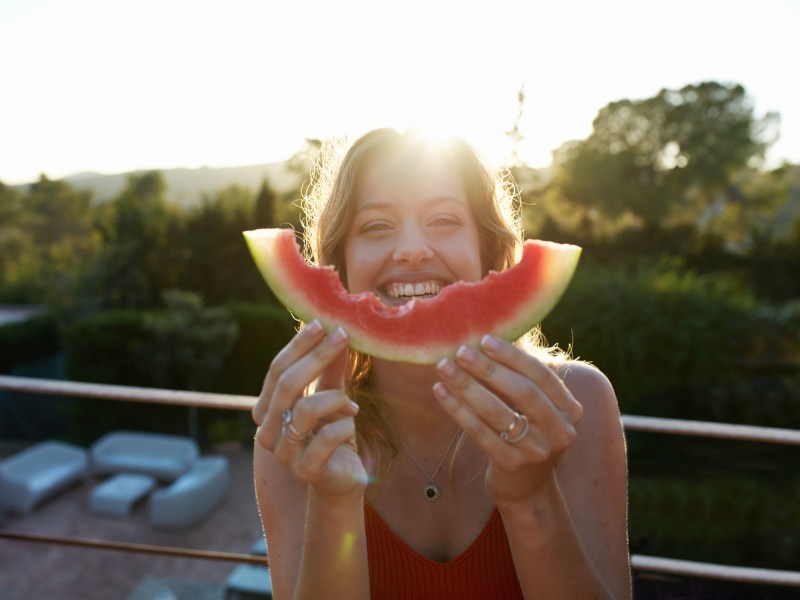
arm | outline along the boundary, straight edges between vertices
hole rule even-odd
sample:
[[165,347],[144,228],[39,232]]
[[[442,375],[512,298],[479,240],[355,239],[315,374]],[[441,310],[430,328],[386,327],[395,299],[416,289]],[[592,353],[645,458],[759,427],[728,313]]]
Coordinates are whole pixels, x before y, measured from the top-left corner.
[[[254,420],[258,425],[254,460],[256,492],[269,550],[270,566],[277,597],[303,598],[369,598],[369,582],[363,514],[366,473],[356,450],[354,416],[358,409],[343,393],[346,337],[334,334],[325,337],[320,327],[308,326],[280,352],[271,365],[260,397],[252,412]],[[294,432],[283,433],[282,415],[290,414]],[[317,391],[305,396],[304,391],[318,377]]]
[[530,504],[505,507],[501,511],[523,590],[536,592],[544,597],[575,598],[631,598],[631,589],[627,534],[627,472],[624,439],[615,395],[608,381],[602,373],[584,363],[568,363],[560,373],[568,388],[584,408],[583,416],[576,426],[576,441],[564,452],[550,481]]
[[[369,598],[365,534],[363,522],[363,501],[334,507],[308,493],[310,487],[300,481],[287,469],[277,462],[272,453],[256,444],[254,457],[256,494],[265,535],[268,543],[270,571],[275,598],[338,598]],[[342,592],[338,595],[334,592],[337,588]]]
[[[601,372],[578,363],[566,363],[560,378],[553,369],[509,343],[498,341],[491,346],[485,344],[482,352],[459,350],[457,362],[443,361],[439,369],[442,380],[433,389],[444,407],[490,458],[486,478],[487,493],[497,505],[504,521],[521,586],[526,597],[581,598],[630,598],[626,519],[626,471],[624,446],[614,392]],[[507,428],[514,418],[514,409],[527,416],[530,426],[528,434],[513,443],[504,442],[498,434]]]

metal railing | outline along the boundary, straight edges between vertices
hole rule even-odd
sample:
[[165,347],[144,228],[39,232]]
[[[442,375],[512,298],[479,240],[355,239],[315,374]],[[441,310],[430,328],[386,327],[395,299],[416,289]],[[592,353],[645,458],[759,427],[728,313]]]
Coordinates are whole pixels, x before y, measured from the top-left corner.
[[[249,411],[255,402],[255,397],[245,396],[86,383],[8,376],[0,376],[0,390],[124,401]],[[687,436],[696,436],[793,445],[800,445],[800,431],[788,429],[627,415],[621,415],[625,430]],[[740,566],[733,566],[639,555],[631,555],[631,566],[636,571],[713,579],[754,584],[793,586],[800,587],[800,572]],[[253,555],[85,539],[4,531],[0,529],[0,538],[29,542],[78,546],[86,548],[169,555],[196,559],[221,560],[257,564],[268,564],[267,558]]]

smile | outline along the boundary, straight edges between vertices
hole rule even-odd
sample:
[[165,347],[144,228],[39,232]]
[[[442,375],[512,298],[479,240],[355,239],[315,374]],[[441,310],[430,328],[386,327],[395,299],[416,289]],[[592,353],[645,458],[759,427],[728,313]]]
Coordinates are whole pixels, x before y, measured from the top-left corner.
[[411,283],[396,282],[388,284],[385,288],[386,296],[396,299],[404,297],[432,297],[438,294],[444,285],[441,281],[433,280]]

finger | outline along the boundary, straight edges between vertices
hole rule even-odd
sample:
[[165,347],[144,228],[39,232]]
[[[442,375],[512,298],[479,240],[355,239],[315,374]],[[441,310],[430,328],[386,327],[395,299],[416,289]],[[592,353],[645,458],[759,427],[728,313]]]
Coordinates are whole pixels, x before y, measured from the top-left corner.
[[267,412],[273,393],[274,386],[281,374],[301,357],[310,351],[323,338],[324,330],[319,321],[314,320],[302,329],[275,357],[271,363],[263,384],[261,393],[258,400],[251,410],[251,415],[256,425],[261,425]]
[[525,462],[546,460],[549,455],[549,449],[538,436],[530,432],[528,436],[516,444],[510,444],[502,440],[497,432],[492,429],[483,419],[479,417],[471,407],[457,396],[443,382],[437,382],[433,387],[434,394],[444,408],[458,424],[461,429],[478,445],[489,458],[491,462],[499,466],[505,471],[512,472],[522,467]]
[[[570,445],[575,440],[575,431],[571,422],[535,384],[521,374],[510,370],[471,349],[462,348],[457,353],[458,358],[475,371],[484,373],[494,380],[497,389],[503,394],[503,398],[510,403],[529,420],[531,427],[527,436],[515,444],[524,446],[526,438],[533,437],[541,448],[560,450]],[[499,434],[519,425],[519,419],[508,405],[480,383],[468,372],[444,358],[438,365],[439,372],[450,391],[466,402],[478,416],[486,422],[492,430]],[[511,431],[512,438],[517,431]]]
[[280,429],[280,420],[282,411],[292,407],[297,400],[303,395],[307,387],[316,379],[329,363],[341,353],[346,346],[347,336],[341,328],[337,328],[281,374],[274,386],[270,407],[263,422],[261,427],[266,430],[260,439],[267,449],[275,446]]
[[[475,381],[474,377],[484,383],[504,400],[525,415],[531,422],[536,423],[546,437],[556,446],[570,443],[573,432],[573,422],[558,408],[559,400],[546,394],[530,377],[509,368],[466,346],[462,346],[456,353],[458,366],[464,369],[457,379]],[[510,424],[515,422],[511,407],[506,414],[495,409],[494,414],[481,411],[478,404],[480,397],[475,389],[476,385],[466,385],[464,398],[481,414],[487,414],[487,421],[499,432],[508,430]],[[563,385],[561,389],[555,390],[559,394],[570,394]],[[451,381],[445,381],[452,388]]]
[[300,479],[310,483],[319,479],[324,473],[333,454],[340,445],[348,445],[352,447],[352,442],[355,438],[355,423],[352,419],[344,419],[325,425],[310,441],[302,453],[295,455],[292,467],[295,473]]
[[494,430],[503,430],[515,415],[509,405],[479,383],[464,370],[460,368],[450,360],[446,358],[437,363],[437,371],[439,375],[446,384],[448,389],[462,399]]
[[317,381],[316,390],[329,390],[334,389],[343,390],[345,386],[345,380],[348,357],[346,346],[323,370]]
[[320,422],[332,422],[343,417],[354,417],[358,411],[358,405],[350,400],[341,390],[327,390],[303,397],[296,402],[292,411],[292,421],[297,429],[302,433],[316,429]]
[[525,376],[535,384],[572,423],[577,423],[583,412],[583,407],[574,397],[552,368],[537,358],[515,346],[511,343],[492,336],[486,335],[481,341],[481,347],[488,357],[516,372]]

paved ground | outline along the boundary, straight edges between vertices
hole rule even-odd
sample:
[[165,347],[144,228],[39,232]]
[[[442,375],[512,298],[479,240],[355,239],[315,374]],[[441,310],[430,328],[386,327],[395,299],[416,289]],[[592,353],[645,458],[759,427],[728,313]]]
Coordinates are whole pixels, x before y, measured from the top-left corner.
[[[235,563],[154,556],[124,552],[80,548],[0,539],[0,599],[5,600],[32,600],[56,598],[60,600],[122,600],[145,588],[155,580],[173,580],[201,584],[205,583],[218,590],[235,567]],[[88,509],[88,497],[97,479],[74,488],[47,502],[27,516],[8,514],[0,526],[4,530],[211,550],[247,553],[261,533],[252,480],[252,455],[250,450],[233,448],[219,451],[230,459],[231,467],[230,487],[224,500],[204,522],[192,528],[178,531],[156,530],[148,524],[145,502],[137,504],[129,517],[117,518],[92,515]]]

